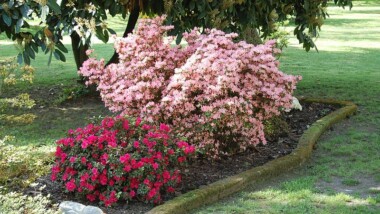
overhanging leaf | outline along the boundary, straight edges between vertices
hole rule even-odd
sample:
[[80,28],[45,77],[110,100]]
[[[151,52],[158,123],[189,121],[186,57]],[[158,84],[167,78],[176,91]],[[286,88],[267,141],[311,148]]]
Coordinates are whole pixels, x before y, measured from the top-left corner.
[[[48,60],[48,66],[50,66],[52,60],[52,56],[53,52],[54,51],[50,50],[50,54]],[[48,50],[50,49],[45,49]]]
[[66,47],[60,42],[58,43],[56,43],[56,47],[60,50],[65,53],[68,53],[68,51]]
[[25,50],[23,53],[24,62],[26,65],[30,65],[30,58],[27,52]]
[[181,35],[183,34],[178,34],[176,40],[176,44],[179,45],[181,41],[183,36]]
[[106,29],[111,33],[111,34],[116,35],[116,33],[113,29],[109,28]]
[[60,51],[56,49],[54,53],[55,57],[57,58],[56,54],[57,55],[58,55],[59,60],[64,61],[62,62],[66,62],[66,59],[63,53]]
[[30,45],[37,54],[38,52],[38,47],[36,43],[32,42],[31,41]]
[[56,13],[59,14],[61,14],[61,10],[59,5],[57,4],[56,0],[48,0],[47,4],[49,7],[50,8]]
[[24,21],[22,18],[18,20],[16,26],[16,33],[19,33],[22,26],[23,26]]
[[23,62],[23,57],[21,53],[19,53],[17,57],[17,61],[19,65],[20,63],[20,66]]
[[8,4],[9,7],[13,7],[14,3],[14,0],[10,0]]
[[25,4],[23,4],[20,8],[21,12],[23,16],[24,17],[28,17],[29,9],[29,7]]
[[11,26],[12,20],[10,16],[9,16],[5,13],[3,13],[2,16],[2,18],[5,24],[9,27]]
[[27,55],[31,57],[29,58],[35,59],[35,54],[30,45],[25,45],[25,52],[26,52],[29,54]]
[[101,27],[99,26],[97,27],[96,28],[96,35],[99,39],[105,43],[106,43],[106,39],[103,31]]
[[103,42],[107,43],[109,39],[109,34],[107,30],[104,30],[104,33],[105,41]]

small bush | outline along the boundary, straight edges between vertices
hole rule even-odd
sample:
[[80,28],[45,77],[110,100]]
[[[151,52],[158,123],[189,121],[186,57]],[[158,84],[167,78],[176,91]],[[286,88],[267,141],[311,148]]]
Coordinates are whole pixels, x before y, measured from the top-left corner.
[[0,140],[0,192],[18,189],[27,187],[39,177],[48,174],[51,168],[51,165],[54,159],[53,152],[54,147],[48,146],[33,147],[31,146],[15,146],[6,141],[13,141],[15,137],[7,136]]
[[85,62],[79,73],[89,78],[89,83],[98,83],[98,89],[105,104],[110,110],[124,114],[143,117],[150,121],[159,121],[172,125],[180,133],[188,139],[190,143],[217,157],[220,153],[231,153],[266,141],[264,136],[263,125],[264,120],[279,114],[281,109],[290,107],[292,102],[292,94],[296,84],[302,78],[284,74],[278,69],[279,63],[272,54],[280,52],[274,47],[275,41],[269,41],[263,45],[254,46],[245,42],[234,42],[238,34],[228,34],[215,29],[205,29],[203,35],[196,29],[182,36],[188,44],[185,48],[178,46],[172,47],[164,38],[166,32],[173,27],[162,25],[164,18],[159,17],[151,20],[147,19],[140,22],[138,30],[127,38],[121,39],[116,43],[115,48],[119,55],[120,63],[111,65],[104,69],[104,60],[98,61],[92,58]]
[[264,131],[266,138],[270,141],[275,141],[280,137],[284,137],[288,135],[290,131],[290,128],[288,123],[283,119],[279,116],[276,116],[264,121]]
[[139,119],[135,120],[119,117],[114,118],[108,117],[103,119],[100,125],[89,124],[88,126],[69,131],[68,137],[57,141],[56,162],[52,169],[52,180],[57,181],[62,184],[67,192],[74,192],[84,196],[91,201],[99,200],[107,206],[114,204],[119,200],[130,200],[134,199],[146,202],[160,203],[162,193],[172,193],[181,180],[181,176],[179,167],[187,162],[188,157],[195,153],[195,148],[173,137],[170,128],[163,123],[158,127],[144,123]]
[[49,196],[45,196],[39,195],[33,197],[14,192],[12,192],[5,194],[0,194],[0,213],[13,214],[42,214],[40,213],[49,214],[59,214],[58,208],[57,204],[52,205]]
[[[35,105],[35,101],[30,98],[29,94],[24,93],[12,98],[0,98],[0,123],[7,123],[28,124],[33,122],[36,116],[32,114],[12,115],[2,113],[6,112],[10,108],[30,109]],[[27,82],[32,83],[34,78],[34,73],[35,69],[33,67],[26,65],[19,69],[14,59],[7,59],[5,60],[0,60],[0,96],[2,95],[5,86],[11,86],[16,84],[19,82]]]

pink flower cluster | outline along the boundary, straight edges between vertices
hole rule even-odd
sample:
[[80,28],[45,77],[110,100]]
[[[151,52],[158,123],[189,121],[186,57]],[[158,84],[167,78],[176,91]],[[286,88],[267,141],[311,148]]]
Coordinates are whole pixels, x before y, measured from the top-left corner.
[[173,47],[164,39],[165,33],[173,27],[161,25],[165,17],[159,17],[154,19],[147,19],[140,22],[138,30],[127,38],[119,41],[115,47],[120,56],[120,63],[111,65],[106,68],[102,68],[103,62],[91,59],[81,68],[80,73],[90,79],[89,83],[96,83],[106,105],[113,111],[119,111],[126,115],[143,116],[149,121],[161,121],[172,125],[192,143],[217,156],[221,153],[229,153],[231,148],[243,150],[249,146],[254,146],[260,142],[265,143],[263,128],[263,120],[279,114],[281,110],[291,107],[293,91],[301,77],[283,74],[278,68],[279,64],[273,54],[280,51],[274,48],[275,41],[270,41],[262,45],[254,46],[243,41],[235,43],[236,34],[227,34],[216,29],[206,30],[204,34],[200,34],[197,29],[183,35],[188,45],[183,48],[177,46]]
[[[155,104],[161,99],[162,92],[166,87],[174,73],[174,69],[184,64],[186,57],[186,52],[179,47],[171,47],[172,37],[164,40],[163,35],[169,30],[173,28],[169,26],[162,26],[165,17],[159,17],[152,20],[148,19],[144,19],[140,22],[138,31],[130,35],[126,38],[121,39],[115,43],[115,48],[119,55],[120,64],[112,64],[104,69],[104,60],[97,61],[93,57],[85,62],[79,72],[82,75],[89,78],[88,84],[94,83],[98,85],[97,89],[101,92],[101,96],[107,107],[114,112],[118,112],[123,111],[123,114],[132,115],[140,115],[141,111],[145,112],[152,111],[151,108],[156,108]],[[152,117],[143,117],[152,123]]]
[[98,200],[107,207],[121,200],[130,200],[134,199],[157,203],[161,202],[161,194],[166,192],[171,193],[175,191],[175,187],[181,182],[180,166],[186,163],[188,158],[195,153],[195,147],[185,142],[173,140],[170,127],[164,124],[157,127],[147,124],[143,124],[140,119],[130,120],[120,116],[115,118],[105,118],[100,125],[90,124],[84,128],[79,128],[74,131],[70,129],[68,137],[57,141],[56,160],[52,170],[51,179],[62,184],[68,192],[75,192],[84,196],[91,201]]

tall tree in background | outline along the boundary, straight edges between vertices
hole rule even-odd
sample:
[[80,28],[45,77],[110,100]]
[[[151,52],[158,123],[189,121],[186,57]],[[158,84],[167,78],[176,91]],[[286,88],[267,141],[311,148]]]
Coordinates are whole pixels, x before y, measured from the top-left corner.
[[[254,43],[260,43],[261,39],[266,37],[276,30],[275,22],[290,20],[295,23],[294,34],[307,51],[315,47],[312,38],[317,36],[324,19],[328,16],[326,10],[329,0],[198,0],[63,0],[59,2],[52,0],[0,0],[0,33],[5,32],[7,36],[18,44],[20,51],[18,58],[19,63],[30,64],[30,59],[34,59],[36,53],[40,47],[45,53],[50,54],[49,64],[53,55],[57,60],[66,61],[64,54],[68,51],[61,41],[65,33],[71,36],[72,47],[77,68],[87,59],[85,52],[91,45],[91,37],[95,35],[104,42],[108,41],[109,35],[116,33],[106,25],[108,15],[114,16],[120,14],[125,18],[129,15],[123,38],[132,32],[141,13],[150,16],[157,14],[167,14],[167,23],[176,26],[171,33],[178,36],[177,43],[181,40],[182,33],[191,29],[196,26],[203,28],[217,28],[227,32],[238,32],[244,40]],[[32,33],[27,20],[33,17],[35,13],[44,23],[39,26],[39,30]],[[347,6],[352,7],[352,0],[334,0],[334,3],[342,7]],[[114,53],[108,64],[118,61],[117,53]]]

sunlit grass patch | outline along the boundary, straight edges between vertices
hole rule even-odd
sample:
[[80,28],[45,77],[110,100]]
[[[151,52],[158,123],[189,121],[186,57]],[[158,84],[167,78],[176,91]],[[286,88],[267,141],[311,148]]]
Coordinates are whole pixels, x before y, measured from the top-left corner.
[[245,192],[239,195],[239,197],[221,203],[217,206],[210,206],[196,213],[356,213],[360,212],[369,213],[376,213],[376,208],[375,204],[376,199],[372,198],[363,199],[342,193],[330,194],[332,195],[317,193],[308,189],[304,189],[301,185],[297,191],[293,187],[291,191],[280,189],[274,189],[270,188],[265,190],[249,193]]

